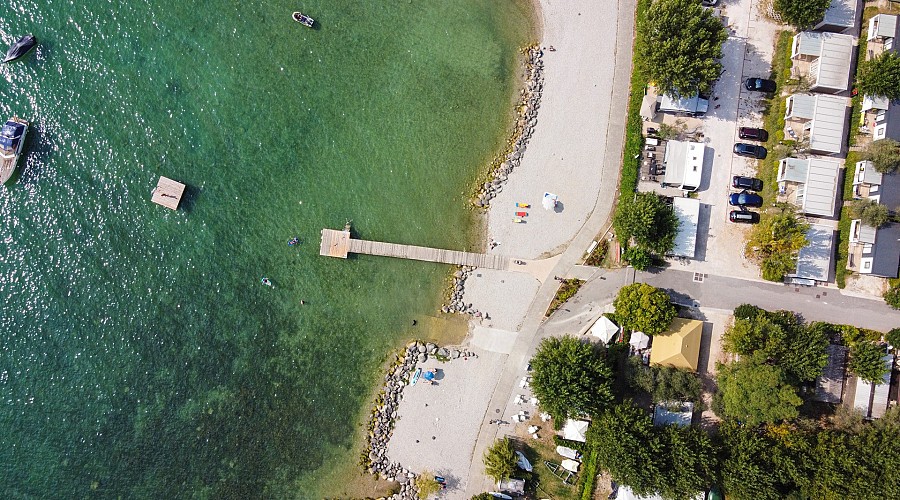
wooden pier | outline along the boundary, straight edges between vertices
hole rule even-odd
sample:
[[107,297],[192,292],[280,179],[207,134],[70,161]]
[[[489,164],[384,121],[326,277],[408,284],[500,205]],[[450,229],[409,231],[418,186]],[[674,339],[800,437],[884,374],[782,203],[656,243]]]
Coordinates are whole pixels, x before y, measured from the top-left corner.
[[355,239],[351,238],[349,231],[323,229],[321,234],[320,255],[341,258],[347,258],[348,253],[364,254],[400,258],[431,262],[505,270],[509,268],[509,258],[503,256],[464,252],[409,245],[397,244]]

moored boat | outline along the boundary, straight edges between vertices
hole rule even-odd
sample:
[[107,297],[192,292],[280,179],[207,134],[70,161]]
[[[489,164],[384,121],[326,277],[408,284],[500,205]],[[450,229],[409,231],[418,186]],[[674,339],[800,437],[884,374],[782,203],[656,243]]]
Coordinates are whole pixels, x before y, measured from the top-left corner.
[[26,135],[29,125],[27,121],[17,117],[11,117],[0,130],[0,184],[5,183],[11,178],[14,173],[24,145]]
[[293,20],[300,23],[309,28],[313,28],[315,21],[314,19],[300,12],[293,12],[292,16]]
[[22,57],[37,45],[37,40],[33,35],[29,34],[24,36],[19,39],[9,48],[3,61],[5,63],[14,61]]

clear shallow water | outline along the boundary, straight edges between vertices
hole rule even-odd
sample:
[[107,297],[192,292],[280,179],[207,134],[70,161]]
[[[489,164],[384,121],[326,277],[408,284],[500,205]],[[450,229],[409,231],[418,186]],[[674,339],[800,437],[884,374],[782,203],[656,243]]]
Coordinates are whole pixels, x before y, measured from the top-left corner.
[[[18,178],[0,191],[0,459],[0,494],[3,498],[176,497],[254,498],[319,495],[330,488],[314,481],[322,467],[357,458],[348,451],[358,415],[385,352],[407,334],[412,317],[433,313],[445,267],[376,258],[328,259],[317,256],[319,229],[352,222],[362,238],[461,248],[471,243],[471,216],[463,202],[475,170],[502,145],[515,86],[517,48],[528,41],[526,10],[487,0],[432,2],[304,2],[303,9],[320,20],[320,29],[308,30],[288,19],[293,7],[283,2],[13,1],[0,22],[0,37],[5,44],[31,31],[42,45],[22,62],[0,67],[0,119],[15,113],[34,122]],[[190,185],[181,210],[173,213],[148,201],[159,174]],[[258,284],[262,275],[274,280],[274,290]],[[298,249],[285,244],[294,235],[303,241]]]

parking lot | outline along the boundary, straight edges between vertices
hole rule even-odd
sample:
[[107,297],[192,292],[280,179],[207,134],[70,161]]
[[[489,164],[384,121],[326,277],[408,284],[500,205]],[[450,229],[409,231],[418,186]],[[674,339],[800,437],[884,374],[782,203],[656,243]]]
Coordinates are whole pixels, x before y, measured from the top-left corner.
[[[723,72],[710,97],[709,109],[705,116],[697,118],[682,118],[688,134],[697,130],[696,140],[706,143],[706,156],[700,187],[695,194],[701,203],[695,259],[679,259],[673,262],[674,267],[696,272],[750,279],[759,279],[759,269],[743,257],[745,235],[750,226],[728,222],[729,205],[726,197],[732,192],[731,181],[733,175],[755,176],[755,160],[734,155],[731,148],[738,140],[738,127],[762,127],[762,94],[747,91],[742,84],[747,77],[769,77],[775,41],[780,27],[767,19],[758,11],[759,2],[751,0],[726,0],[719,3],[716,10],[729,31],[729,36],[723,47]],[[641,190],[652,188],[664,194],[679,196],[681,191],[671,188],[661,190],[658,183],[641,182]],[[670,116],[665,121],[670,124],[676,120]],[[764,200],[766,206],[775,200]]]

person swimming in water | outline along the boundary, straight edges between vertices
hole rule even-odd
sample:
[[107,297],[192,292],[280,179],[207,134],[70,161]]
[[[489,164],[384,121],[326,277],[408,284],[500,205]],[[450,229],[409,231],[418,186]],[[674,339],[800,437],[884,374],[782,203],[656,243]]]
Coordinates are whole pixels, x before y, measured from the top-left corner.
[[266,277],[264,277],[261,279],[261,283],[267,286],[272,287],[273,287],[271,280]]
[[290,246],[294,246],[298,244],[299,244],[299,238],[297,237],[295,237],[290,240],[289,239],[288,245]]

